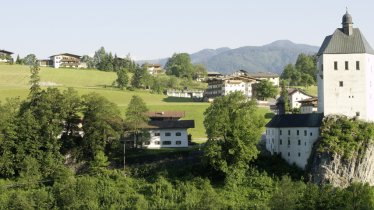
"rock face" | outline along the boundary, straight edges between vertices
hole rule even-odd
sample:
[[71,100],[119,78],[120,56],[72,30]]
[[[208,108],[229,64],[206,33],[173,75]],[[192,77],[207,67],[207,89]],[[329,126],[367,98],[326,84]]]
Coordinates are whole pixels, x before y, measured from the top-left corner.
[[374,143],[364,147],[366,151],[356,151],[352,158],[348,160],[344,159],[341,155],[328,153],[327,152],[321,153],[315,152],[311,155],[308,168],[309,168],[311,177],[311,181],[317,184],[331,184],[334,186],[346,187],[353,182],[360,182],[367,183],[372,186],[374,186]]

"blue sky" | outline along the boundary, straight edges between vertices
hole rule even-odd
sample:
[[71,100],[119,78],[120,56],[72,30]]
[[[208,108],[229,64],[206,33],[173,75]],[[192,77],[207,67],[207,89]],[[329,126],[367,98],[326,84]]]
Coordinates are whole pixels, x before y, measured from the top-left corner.
[[353,17],[354,26],[359,27],[370,43],[374,46],[374,0],[315,0],[311,1],[289,0],[199,0],[65,0],[61,1],[47,0],[11,0],[1,2],[0,11],[2,17],[0,39],[0,49],[5,49],[24,56],[29,53],[34,53],[41,59],[60,52],[68,52],[81,55],[90,54],[102,46],[120,56],[124,56],[129,53],[136,59],[149,59],[167,57],[171,56],[174,52],[185,52],[192,53],[205,48],[256,46],[267,44],[276,40],[288,39],[296,43],[310,44],[319,46],[325,37],[341,26],[341,19],[347,5]]

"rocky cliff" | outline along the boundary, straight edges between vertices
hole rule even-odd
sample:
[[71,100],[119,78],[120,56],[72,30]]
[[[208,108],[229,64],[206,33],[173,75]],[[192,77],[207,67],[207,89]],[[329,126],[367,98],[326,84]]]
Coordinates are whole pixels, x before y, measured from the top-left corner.
[[[353,152],[352,158],[348,159],[344,158],[343,156],[336,153],[326,152],[316,152],[310,157],[309,166],[310,173],[311,177],[311,181],[318,184],[331,184],[334,186],[346,187],[353,182],[366,182],[373,186],[374,186],[374,144],[370,144],[362,147],[363,149]],[[318,148],[318,145],[314,146]]]

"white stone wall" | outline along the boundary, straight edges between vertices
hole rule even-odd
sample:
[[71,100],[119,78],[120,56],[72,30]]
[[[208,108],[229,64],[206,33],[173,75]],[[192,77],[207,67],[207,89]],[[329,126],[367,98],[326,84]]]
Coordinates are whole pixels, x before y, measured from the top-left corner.
[[[352,117],[358,116],[360,119],[372,121],[374,120],[374,100],[372,94],[374,90],[373,84],[374,80],[373,66],[374,56],[366,54],[325,54],[319,57],[319,66],[323,65],[323,79],[319,77],[319,93],[319,112],[324,112],[324,115],[337,114]],[[356,71],[356,61],[359,61],[360,69]],[[334,70],[334,62],[338,62],[338,70]],[[349,70],[345,70],[345,62],[348,61]]]
[[[188,136],[187,129],[155,129],[149,131],[150,135],[150,138],[149,142],[143,144],[144,147],[149,149],[170,148],[184,147],[188,147]],[[165,144],[165,141],[170,141],[170,144]],[[176,133],[181,133],[181,136],[177,136]],[[165,135],[170,132],[170,136]],[[177,143],[179,142],[180,144]]]
[[302,104],[297,101],[308,99],[311,98],[310,96],[306,95],[299,91],[297,91],[293,93],[289,98],[290,102],[290,106],[292,109],[295,108],[300,108],[301,105]]
[[282,158],[286,160],[290,164],[295,164],[299,167],[304,169],[306,165],[312,149],[313,143],[318,139],[319,133],[319,127],[301,127],[297,128],[266,128],[266,149],[272,153],[270,154],[280,154]]

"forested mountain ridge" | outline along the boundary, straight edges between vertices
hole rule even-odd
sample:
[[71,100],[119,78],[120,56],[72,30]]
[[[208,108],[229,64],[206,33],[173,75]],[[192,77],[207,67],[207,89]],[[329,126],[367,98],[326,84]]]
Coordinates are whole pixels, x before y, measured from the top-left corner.
[[[192,63],[199,63],[204,64],[209,71],[217,71],[226,74],[231,73],[240,69],[246,70],[250,72],[257,72],[261,71],[272,72],[280,74],[285,66],[290,63],[294,64],[297,58],[300,53],[311,54],[315,54],[320,47],[302,44],[296,44],[288,40],[279,40],[263,46],[247,46],[234,49],[227,48],[209,49],[205,49],[190,55]],[[168,58],[164,58],[162,59],[136,61],[139,63],[159,63],[163,65],[166,63]]]

